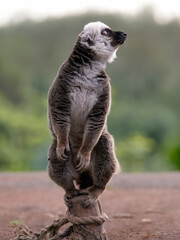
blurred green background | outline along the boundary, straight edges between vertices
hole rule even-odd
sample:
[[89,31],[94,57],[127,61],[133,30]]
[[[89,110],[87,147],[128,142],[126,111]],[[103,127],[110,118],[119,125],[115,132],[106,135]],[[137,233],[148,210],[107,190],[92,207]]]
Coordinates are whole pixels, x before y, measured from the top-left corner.
[[135,17],[131,17],[118,14],[86,14],[54,19],[48,19],[42,22],[25,21],[18,24],[13,24],[0,28],[0,171],[16,171],[45,170],[47,163],[47,152],[51,139],[48,129],[46,109],[47,93],[60,65],[67,59],[72,49],[78,34],[82,29],[84,25],[91,21],[102,21],[114,29],[125,31],[128,35],[127,40],[117,53],[118,59],[106,68],[111,79],[112,89],[112,106],[108,121],[108,129],[115,138],[117,156],[124,172],[161,171],[180,170],[180,67],[180,23],[175,19],[165,24],[158,24],[154,19],[151,11],[145,10]]

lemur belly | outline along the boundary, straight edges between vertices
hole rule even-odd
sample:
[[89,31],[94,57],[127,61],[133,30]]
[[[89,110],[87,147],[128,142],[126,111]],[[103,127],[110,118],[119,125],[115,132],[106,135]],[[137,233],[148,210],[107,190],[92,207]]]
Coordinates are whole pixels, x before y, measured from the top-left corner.
[[95,104],[97,100],[97,93],[91,89],[88,89],[80,87],[76,87],[71,93],[70,95],[71,99],[71,126],[70,135],[74,138],[78,137],[80,140],[83,136],[83,135],[87,119],[88,116],[90,112]]

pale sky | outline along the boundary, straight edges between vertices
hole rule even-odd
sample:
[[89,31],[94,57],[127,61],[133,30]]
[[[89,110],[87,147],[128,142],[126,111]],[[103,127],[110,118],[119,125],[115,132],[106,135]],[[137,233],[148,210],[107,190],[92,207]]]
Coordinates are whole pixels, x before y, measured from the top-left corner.
[[108,0],[110,1],[104,0],[53,0],[49,1],[45,0],[0,0],[0,26],[5,25],[10,22],[15,21],[17,22],[27,18],[38,20],[42,20],[49,16],[54,17],[63,16],[67,14],[71,14],[82,13],[89,10],[93,11],[94,10],[102,12],[103,11],[110,12],[114,13],[119,12],[126,14],[135,14],[140,11],[143,7],[148,6],[153,6],[155,13],[155,18],[160,22],[167,21],[175,17],[180,17],[180,1],[176,0]]

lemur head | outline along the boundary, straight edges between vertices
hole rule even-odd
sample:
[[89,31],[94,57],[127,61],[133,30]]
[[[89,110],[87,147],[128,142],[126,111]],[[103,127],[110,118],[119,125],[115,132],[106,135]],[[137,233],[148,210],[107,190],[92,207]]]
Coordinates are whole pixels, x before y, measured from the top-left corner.
[[81,43],[90,49],[92,49],[95,53],[100,61],[111,62],[116,58],[116,51],[118,50],[119,46],[123,44],[127,36],[127,34],[123,32],[119,31],[112,31],[108,26],[101,22],[91,22],[84,26],[84,30],[80,33],[79,38]]

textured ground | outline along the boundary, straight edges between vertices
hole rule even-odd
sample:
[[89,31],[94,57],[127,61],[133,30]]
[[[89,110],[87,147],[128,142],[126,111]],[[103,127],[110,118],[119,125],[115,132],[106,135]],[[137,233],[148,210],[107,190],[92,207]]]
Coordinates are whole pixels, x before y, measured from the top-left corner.
[[[180,173],[162,173],[160,174],[124,174],[116,176],[110,183],[108,188],[101,197],[101,201],[104,212],[106,212],[110,219],[105,225],[109,240],[173,240],[180,240]],[[0,173],[0,240],[10,240],[14,235],[15,227],[12,225],[26,224],[35,231],[38,231],[45,226],[51,223],[54,218],[65,213],[66,208],[63,202],[63,190],[59,189],[54,183],[50,181],[46,173],[41,172],[35,173]]]

